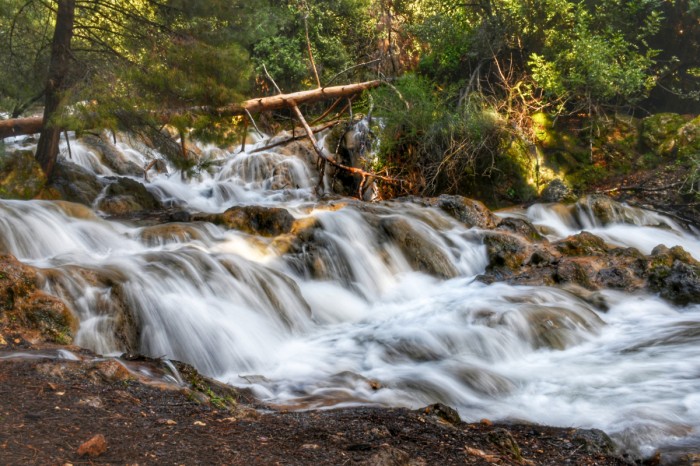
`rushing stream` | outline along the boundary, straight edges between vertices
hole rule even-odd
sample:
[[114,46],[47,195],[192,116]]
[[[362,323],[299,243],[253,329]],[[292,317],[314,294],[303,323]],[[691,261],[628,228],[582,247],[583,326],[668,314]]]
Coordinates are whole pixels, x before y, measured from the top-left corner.
[[[251,387],[264,400],[303,408],[359,404],[419,407],[439,401],[457,408],[465,420],[511,419],[563,426],[602,428],[622,445],[648,455],[658,448],[700,449],[700,306],[676,307],[652,295],[603,291],[610,310],[602,312],[568,292],[550,287],[487,285],[474,280],[488,265],[479,234],[438,210],[403,201],[361,205],[355,201],[314,204],[315,168],[289,152],[253,152],[260,142],[241,153],[202,149],[221,163],[218,169],[184,182],[179,175],[152,174],[147,187],[163,201],[192,212],[222,212],[234,205],[284,206],[301,224],[314,224],[313,240],[293,247],[294,238],[264,238],[202,222],[140,227],[101,218],[94,210],[72,203],[42,201],[0,201],[0,248],[45,271],[46,290],[63,297],[81,321],[76,343],[104,354],[120,354],[130,345],[146,355],[184,360],[207,374],[234,385]],[[700,260],[700,241],[664,217],[631,208],[620,211],[617,220],[604,225],[584,208],[575,213],[561,206],[535,205],[526,210],[512,210],[498,215],[528,218],[553,240],[587,229],[613,244],[635,247],[647,255],[657,244],[680,245]],[[410,232],[430,249],[416,252],[436,258],[445,278],[418,272],[411,254],[384,232],[393,229]],[[104,177],[114,174],[88,146],[72,142],[72,161]],[[136,145],[123,140],[117,144],[124,159],[143,167],[150,155]]]

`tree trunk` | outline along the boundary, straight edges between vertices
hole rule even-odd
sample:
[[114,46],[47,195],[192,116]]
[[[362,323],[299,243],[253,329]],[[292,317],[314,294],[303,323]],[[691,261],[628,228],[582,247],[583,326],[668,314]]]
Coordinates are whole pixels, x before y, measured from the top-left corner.
[[45,93],[45,104],[42,129],[35,156],[48,178],[51,177],[57,158],[60,135],[62,130],[51,121],[60,108],[61,93],[67,89],[66,77],[69,70],[71,53],[70,45],[73,34],[73,29],[75,10],[75,0],[58,0],[57,16],[52,45],[48,76]]

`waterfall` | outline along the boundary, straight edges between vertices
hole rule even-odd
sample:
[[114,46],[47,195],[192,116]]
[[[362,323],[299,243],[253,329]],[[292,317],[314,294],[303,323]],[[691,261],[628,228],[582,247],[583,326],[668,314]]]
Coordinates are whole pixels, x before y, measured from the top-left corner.
[[[295,219],[293,231],[272,237],[241,232],[205,221],[151,225],[106,220],[86,206],[58,201],[0,201],[0,249],[39,269],[47,291],[63,298],[81,322],[75,343],[105,355],[129,351],[190,362],[201,372],[230,384],[249,387],[266,401],[302,408],[364,404],[418,407],[439,401],[455,407],[465,419],[516,419],[554,425],[603,428],[619,443],[647,455],[659,447],[671,448],[700,443],[700,306],[676,307],[651,294],[602,291],[609,308],[606,313],[568,292],[554,287],[487,285],[474,279],[486,269],[488,261],[478,228],[468,228],[439,209],[408,201],[366,203],[345,199],[316,203],[314,191],[319,175],[306,154],[286,148],[260,150],[267,141],[261,140],[228,152],[205,146],[199,150],[216,163],[187,181],[170,169],[149,175],[148,189],[162,201],[191,212],[220,213],[233,206],[248,205],[285,207]],[[602,220],[591,205],[583,202],[573,206],[539,205],[498,214],[528,219],[552,240],[587,230],[619,246],[635,247],[647,255],[657,244],[680,245],[700,260],[699,238],[664,216],[619,205]],[[72,142],[72,162],[100,176],[125,175],[142,181],[142,176],[118,171],[143,166],[158,155],[120,135],[110,164],[87,143]]]

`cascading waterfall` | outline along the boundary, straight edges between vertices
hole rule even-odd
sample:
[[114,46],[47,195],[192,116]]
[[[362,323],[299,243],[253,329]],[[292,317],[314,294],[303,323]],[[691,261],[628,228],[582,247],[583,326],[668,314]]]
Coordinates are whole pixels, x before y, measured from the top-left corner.
[[[284,207],[296,218],[299,232],[274,238],[251,235],[204,222],[138,226],[103,219],[89,208],[65,202],[33,201],[0,201],[0,249],[43,271],[47,291],[63,297],[81,321],[76,343],[107,355],[131,351],[190,362],[201,371],[233,385],[245,385],[270,402],[305,408],[359,404],[373,404],[417,407],[438,401],[456,407],[465,419],[516,419],[554,425],[601,428],[623,445],[647,455],[659,447],[680,448],[700,444],[700,306],[675,307],[652,295],[602,291],[610,308],[605,314],[568,292],[554,288],[482,284],[474,279],[488,264],[479,234],[437,210],[406,202],[364,204],[348,201],[314,204],[313,188],[319,175],[304,156],[269,150],[255,152],[264,142],[259,141],[242,152],[209,151],[218,168],[185,182],[177,175],[151,173],[148,188],[163,200],[193,212],[221,212],[234,205],[271,205]],[[637,248],[645,254],[658,244],[681,245],[700,260],[699,239],[664,217],[637,209],[624,209],[602,222],[586,204],[570,207],[540,205],[500,215],[527,218],[554,240],[586,229],[612,243]],[[102,176],[115,173],[87,145],[72,143],[73,162]],[[115,146],[126,162],[143,167],[151,155],[124,139]]]

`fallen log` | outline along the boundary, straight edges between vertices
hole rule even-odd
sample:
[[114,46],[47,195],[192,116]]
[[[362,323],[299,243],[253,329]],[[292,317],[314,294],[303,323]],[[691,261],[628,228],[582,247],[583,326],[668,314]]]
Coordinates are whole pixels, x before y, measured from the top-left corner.
[[43,117],[31,117],[29,118],[22,118],[16,119],[0,120],[0,140],[9,137],[38,133],[41,129],[43,121]]
[[[294,106],[330,99],[336,99],[354,95],[381,85],[383,81],[376,80],[360,83],[322,88],[286,94],[251,99],[239,104],[235,104],[222,107],[196,107],[186,110],[194,114],[211,114],[221,116],[247,115],[247,113],[255,113],[286,108],[293,109]],[[42,116],[29,118],[0,120],[0,139],[36,133],[41,130],[43,122]],[[162,123],[166,123],[179,112],[172,111],[161,114],[159,119]]]

